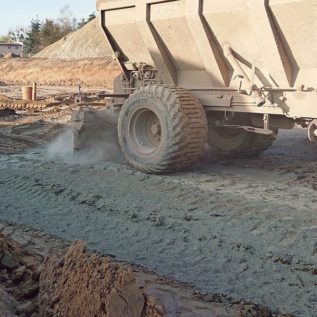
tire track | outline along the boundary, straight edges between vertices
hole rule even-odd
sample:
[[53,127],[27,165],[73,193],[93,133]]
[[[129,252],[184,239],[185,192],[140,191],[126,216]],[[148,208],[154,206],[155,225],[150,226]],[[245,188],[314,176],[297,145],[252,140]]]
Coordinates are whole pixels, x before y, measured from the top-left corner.
[[[192,284],[204,291],[230,294],[235,298],[247,297],[281,310],[289,311],[289,307],[300,312],[303,302],[315,309],[316,305],[310,299],[315,290],[316,283],[314,257],[308,254],[314,235],[303,236],[312,226],[305,228],[304,217],[307,221],[315,219],[313,215],[307,216],[307,211],[299,214],[286,208],[282,209],[279,202],[260,202],[247,195],[248,187],[228,193],[224,190],[216,191],[213,186],[206,188],[200,187],[200,181],[204,178],[197,177],[189,182],[190,177],[179,175],[174,177],[156,176],[147,177],[124,166],[117,165],[98,169],[63,165],[53,165],[34,172],[31,161],[29,168],[0,170],[0,201],[9,200],[12,207],[0,208],[0,217],[40,228],[68,239],[84,239],[93,247],[104,253],[116,254],[119,258],[147,266],[160,273]],[[302,251],[298,249],[296,239],[293,246],[287,246],[287,250],[282,249],[282,242],[273,240],[289,233],[283,231],[291,225],[297,230],[302,228],[303,234],[298,237],[306,247]],[[211,176],[213,185],[223,178],[232,178],[232,175],[223,176]],[[287,215],[290,223],[282,221]],[[14,199],[9,193],[14,193]],[[271,276],[270,282],[266,279]]]

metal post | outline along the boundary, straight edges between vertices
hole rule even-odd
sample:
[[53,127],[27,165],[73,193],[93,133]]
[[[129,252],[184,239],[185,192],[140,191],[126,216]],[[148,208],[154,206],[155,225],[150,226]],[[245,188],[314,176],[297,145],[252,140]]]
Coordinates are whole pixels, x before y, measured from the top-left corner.
[[37,98],[37,83],[35,82],[33,82],[32,96],[32,100],[35,101]]

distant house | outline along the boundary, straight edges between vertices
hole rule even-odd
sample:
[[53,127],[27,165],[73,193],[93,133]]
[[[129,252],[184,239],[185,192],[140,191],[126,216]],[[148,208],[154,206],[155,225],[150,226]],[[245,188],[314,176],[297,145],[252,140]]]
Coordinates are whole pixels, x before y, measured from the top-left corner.
[[9,53],[11,53],[17,55],[22,55],[23,49],[23,44],[19,43],[1,43],[0,41],[0,55],[4,55],[3,56]]

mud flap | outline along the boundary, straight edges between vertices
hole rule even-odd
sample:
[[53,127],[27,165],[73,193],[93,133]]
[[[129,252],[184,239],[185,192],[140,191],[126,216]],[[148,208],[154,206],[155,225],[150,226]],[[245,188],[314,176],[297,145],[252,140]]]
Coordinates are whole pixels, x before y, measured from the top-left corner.
[[74,140],[74,156],[76,160],[81,160],[87,158],[91,161],[116,160],[119,158],[121,159],[123,155],[118,141],[117,128],[117,116],[111,109],[97,110],[93,108],[82,108],[72,113],[72,121]]

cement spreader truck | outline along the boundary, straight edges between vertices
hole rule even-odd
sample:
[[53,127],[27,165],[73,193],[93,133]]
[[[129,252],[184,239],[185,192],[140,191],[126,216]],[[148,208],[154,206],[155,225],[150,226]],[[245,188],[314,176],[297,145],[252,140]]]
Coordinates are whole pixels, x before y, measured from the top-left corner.
[[317,138],[317,0],[97,0],[97,7],[100,12],[101,26],[122,72],[114,81],[114,92],[108,95],[113,100],[104,113],[88,110],[83,110],[74,115],[74,120],[82,123],[76,133],[75,149],[80,150],[91,131],[98,135],[107,124],[115,126],[120,146],[128,162],[136,168],[146,173],[162,173],[185,169],[199,159],[207,143],[216,155],[224,157],[254,157],[260,154],[274,142],[279,129],[292,129],[296,124],[308,129],[308,137],[313,143]]

